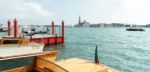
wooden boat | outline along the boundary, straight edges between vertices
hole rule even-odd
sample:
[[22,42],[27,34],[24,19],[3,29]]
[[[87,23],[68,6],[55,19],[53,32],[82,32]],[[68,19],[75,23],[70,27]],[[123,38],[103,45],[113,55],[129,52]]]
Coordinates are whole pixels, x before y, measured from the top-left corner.
[[70,59],[58,61],[56,62],[55,63],[60,66],[67,70],[69,72],[120,72],[116,70],[103,64],[95,64],[94,62],[80,58],[70,58]]
[[24,38],[18,38],[20,37],[16,38],[12,37],[7,37],[5,38],[0,38],[0,57],[15,56],[16,55],[25,54],[39,52],[43,52],[44,44],[32,43],[31,44],[29,40]]
[[46,54],[36,56],[33,61],[31,65],[30,66],[26,66],[17,68],[4,71],[1,72],[118,72],[118,71],[114,69],[104,65],[103,64],[95,63],[92,62],[84,59],[78,58],[72,58],[64,60],[59,61],[55,61],[56,56],[57,52],[53,51],[54,52],[44,53]]

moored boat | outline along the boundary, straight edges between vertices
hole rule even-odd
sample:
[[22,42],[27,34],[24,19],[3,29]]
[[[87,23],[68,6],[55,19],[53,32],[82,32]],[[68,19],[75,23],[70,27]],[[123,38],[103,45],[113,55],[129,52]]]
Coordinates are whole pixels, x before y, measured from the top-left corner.
[[[72,58],[64,60],[56,61],[55,60],[57,53],[58,52],[54,51],[52,52],[46,53],[42,55],[38,55],[35,57],[34,58],[34,59],[31,65],[30,66],[26,66],[17,68],[4,71],[1,72],[120,72],[112,68],[100,63],[97,60],[96,63],[94,63],[90,61],[84,59],[78,58]],[[95,54],[97,54],[96,52]]]

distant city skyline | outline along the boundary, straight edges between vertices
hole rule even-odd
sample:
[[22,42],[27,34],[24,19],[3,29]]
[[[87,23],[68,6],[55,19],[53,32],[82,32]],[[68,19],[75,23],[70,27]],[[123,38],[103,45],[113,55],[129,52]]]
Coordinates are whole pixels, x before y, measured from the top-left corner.
[[101,23],[115,23],[134,24],[138,24],[142,25],[146,24],[150,24],[150,8],[149,10],[150,4],[150,0],[0,0],[0,23],[6,24],[6,23],[9,18],[12,22],[14,19],[15,18],[17,18],[19,22],[19,24],[29,25],[30,24],[37,24],[46,25],[51,24],[51,20],[55,22],[55,24],[60,25],[62,20],[64,20],[66,25],[74,25],[78,23],[78,21],[79,15],[83,21],[85,18],[85,20],[92,24]]

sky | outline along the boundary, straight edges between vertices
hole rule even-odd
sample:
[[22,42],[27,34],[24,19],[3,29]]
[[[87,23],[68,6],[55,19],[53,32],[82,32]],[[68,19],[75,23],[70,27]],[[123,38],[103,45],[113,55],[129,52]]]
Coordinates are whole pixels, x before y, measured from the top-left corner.
[[2,24],[6,24],[7,22],[7,20],[11,20],[12,23],[15,18],[16,18],[21,25],[28,25],[32,24],[39,25],[46,25],[51,24],[52,21],[54,21],[56,25],[60,25],[62,20],[64,20],[66,25],[74,25],[78,23],[78,20],[79,16],[81,17],[82,21],[85,20],[92,24],[101,23],[114,23],[137,24],[141,25],[146,24],[150,24],[150,0],[0,0],[0,23]]

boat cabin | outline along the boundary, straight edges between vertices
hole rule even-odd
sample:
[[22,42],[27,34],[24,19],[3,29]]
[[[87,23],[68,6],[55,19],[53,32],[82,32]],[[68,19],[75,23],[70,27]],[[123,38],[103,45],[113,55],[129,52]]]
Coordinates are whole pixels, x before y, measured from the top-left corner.
[[6,46],[11,45],[9,46],[14,45],[26,45],[30,43],[31,42],[27,39],[21,38],[0,38],[0,46],[4,46],[8,45]]

